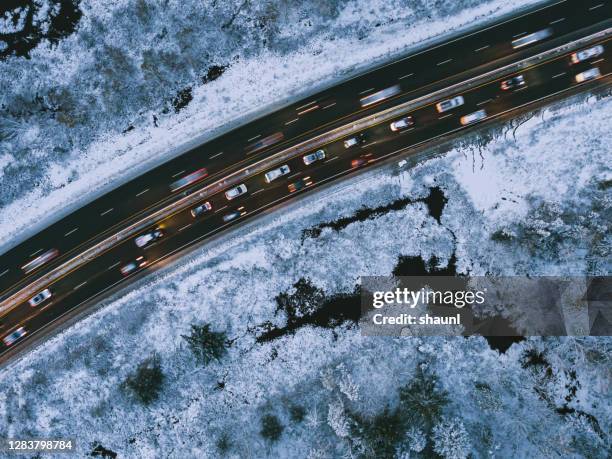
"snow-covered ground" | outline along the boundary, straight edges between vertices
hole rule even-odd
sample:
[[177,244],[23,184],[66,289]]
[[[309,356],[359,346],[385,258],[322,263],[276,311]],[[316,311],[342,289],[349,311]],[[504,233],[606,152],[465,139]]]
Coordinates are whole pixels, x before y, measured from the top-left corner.
[[[362,454],[380,458],[390,449],[399,457],[417,457],[428,446],[443,457],[608,457],[612,419],[609,395],[612,341],[607,338],[528,339],[499,354],[481,338],[387,338],[362,336],[358,327],[345,323],[332,328],[305,326],[266,343],[256,339],[264,322],[282,327],[288,320],[274,299],[303,277],[329,295],[352,291],[360,275],[389,275],[401,255],[438,259],[442,267],[456,253],[458,272],[516,274],[610,273],[610,161],[612,96],[579,97],[531,115],[514,133],[511,125],[494,131],[491,141],[477,149],[478,134],[445,154],[400,171],[395,164],[336,184],[233,232],[230,236],[201,248],[173,268],[144,279],[134,290],[107,301],[105,307],[0,372],[0,437],[73,437],[82,455],[101,445],[127,458],[256,457],[345,457]],[[226,356],[206,367],[197,365],[183,337],[197,323],[209,323],[232,341]],[[144,407],[122,384],[138,364],[156,353],[165,377],[158,400]],[[373,209],[407,197],[413,200],[403,208],[355,222],[339,230],[326,227],[318,234],[303,231],[352,215],[365,204]],[[431,187],[441,187],[447,200],[438,223],[420,198],[429,195]],[[262,437],[262,418],[275,415],[283,429],[276,442]],[[428,419],[417,416],[429,399],[439,409]],[[302,407],[304,417],[294,415]]]
[[[117,0],[110,2],[84,0],[80,2],[82,17],[74,16],[76,31],[59,42],[44,40],[29,53],[29,59],[19,56],[0,60],[0,87],[11,89],[0,91],[0,236],[0,250],[4,250],[109,189],[185,150],[190,146],[309,93],[378,64],[413,47],[500,16],[538,1],[468,0],[442,2],[431,0],[344,0],[335,2],[306,0],[288,2],[268,1],[158,1]],[[44,36],[58,11],[56,0],[39,1],[36,6],[33,26]],[[2,34],[26,27],[24,9],[17,8],[0,17],[0,50],[3,46]],[[210,82],[211,71],[227,66],[222,76]],[[181,103],[175,99],[181,90],[188,105],[175,113]]]

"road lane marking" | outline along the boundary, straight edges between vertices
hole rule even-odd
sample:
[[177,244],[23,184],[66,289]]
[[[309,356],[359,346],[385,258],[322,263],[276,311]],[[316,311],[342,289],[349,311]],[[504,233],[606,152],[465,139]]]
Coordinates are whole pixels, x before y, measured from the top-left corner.
[[82,282],[81,284],[79,284],[73,288],[73,290],[77,290],[78,289],[88,283],[86,282],[88,281],[86,281]]
[[251,195],[254,195],[264,191],[266,190],[263,188],[261,189],[260,189],[251,193]]
[[9,269],[7,269],[1,273],[0,276],[1,277],[8,273],[9,271]]
[[486,45],[484,46],[476,49],[473,51],[477,52],[481,51],[490,47],[490,45]]
[[324,163],[328,163],[335,160],[339,158],[338,156],[335,156],[331,158],[326,160],[325,162],[324,160]]
[[478,106],[483,105],[493,100],[494,99],[490,98],[488,99],[487,99],[483,101],[477,103],[476,105]]
[[322,109],[326,109],[332,107],[336,105],[336,102],[334,102],[330,104],[323,107]]
[[192,223],[188,224],[178,229],[178,232],[180,232],[189,227],[193,225],[191,224]]
[[225,152],[220,152],[212,156],[211,155],[209,159],[213,159],[223,154]]
[[372,146],[380,142],[377,141],[375,141],[373,142],[362,145],[361,144],[361,148],[367,148]]
[[560,18],[558,19],[553,21],[548,24],[550,25],[554,25],[552,24],[558,23],[565,20],[565,18]]
[[150,190],[148,189],[146,189],[142,191],[137,194],[136,193],[136,197],[140,196],[144,194]]
[[297,172],[287,177],[287,179],[292,178],[298,175],[302,174],[301,170],[300,172]]
[[261,138],[261,134],[259,134],[253,137],[248,139],[247,142],[250,142],[259,138],[260,136]]
[[227,204],[226,206],[224,206],[214,211],[214,213],[217,213],[227,208],[228,208]]
[[527,34],[525,33],[527,32],[522,32],[517,34],[516,34],[511,37],[514,38]]
[[73,229],[68,232],[69,233],[64,234],[64,237],[66,237],[75,232],[78,230],[78,227],[77,227]]
[[36,255],[42,251],[44,249],[40,249],[30,255],[31,257]]
[[358,93],[360,95],[364,94],[371,91],[375,89],[375,88],[372,87],[372,88],[367,89]]
[[589,11],[591,11],[603,6],[605,5],[602,3],[599,4],[595,5],[589,8]]
[[121,262],[118,262],[114,264],[107,268],[107,270],[109,270],[113,269],[121,264]]
[[514,93],[515,91],[515,93],[526,89],[530,86],[524,86],[520,88],[515,90]]
[[591,62],[591,64],[595,64],[601,62],[605,60],[605,58],[601,58],[597,60]]
[[300,116],[309,112],[315,110],[319,108],[319,105],[315,105],[313,106],[308,108],[297,113],[298,115],[299,116]]
[[313,104],[317,103],[317,100],[315,100],[296,108],[295,110],[298,111]]
[[564,75],[566,74],[566,72],[562,72],[558,74],[552,76],[553,79]]
[[438,118],[440,120],[454,115],[453,113],[449,113],[449,114],[442,116]]
[[182,174],[186,171],[184,170],[181,171],[171,176],[173,178],[177,177],[177,176]]
[[452,61],[454,59],[450,58],[452,59],[448,59],[444,61],[440,62],[436,64],[438,66],[443,65]]
[[415,127],[409,127],[411,128],[404,129],[399,132],[400,135],[404,134],[411,131],[415,129]]
[[410,73],[405,75],[404,75],[398,78],[399,80],[407,78],[414,75],[414,73]]
[[284,124],[287,125],[288,125],[293,123],[299,120],[299,118],[295,118],[295,119],[289,121]]
[[113,211],[114,209],[115,208],[112,208],[108,209],[100,214],[100,216],[103,216]]

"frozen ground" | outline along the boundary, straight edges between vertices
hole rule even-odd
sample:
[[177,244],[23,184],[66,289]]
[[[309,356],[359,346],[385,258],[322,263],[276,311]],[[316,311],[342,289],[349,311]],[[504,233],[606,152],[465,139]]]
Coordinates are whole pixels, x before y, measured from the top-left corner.
[[[406,51],[412,46],[499,16],[537,1],[469,0],[442,2],[431,0],[342,0],[334,2],[322,0],[279,1],[172,1],[117,0],[110,2],[82,0],[76,10],[70,8],[71,1],[38,0],[23,8],[9,8],[0,15],[0,87],[9,89],[0,91],[0,246],[2,251],[73,209],[119,183],[183,151],[189,142],[208,138],[289,101],[288,97],[299,97]],[[178,145],[176,139],[183,139],[186,145]]]
[[[0,437],[77,437],[82,456],[102,446],[122,458],[271,457],[431,457],[432,451],[445,458],[486,457],[609,457],[612,414],[609,396],[612,341],[608,338],[528,339],[500,354],[481,338],[365,338],[351,321],[326,326],[306,325],[267,341],[258,340],[267,321],[278,330],[292,322],[284,310],[278,311],[275,297],[304,277],[321,290],[313,308],[321,307],[322,296],[351,292],[361,275],[388,275],[398,264],[398,256],[437,259],[440,267],[456,256],[456,270],[462,273],[549,274],[610,272],[610,161],[612,97],[579,97],[523,118],[520,122],[469,139],[446,153],[403,171],[394,165],[339,183],[235,232],[229,237],[201,248],[175,268],[143,280],[140,285],[0,373]],[[231,343],[226,356],[204,368],[196,363],[183,338],[194,323],[210,323],[215,331],[224,331]],[[123,383],[139,363],[156,354],[165,376],[158,399],[144,406]],[[330,228],[341,217],[351,218],[365,204],[376,209],[403,198],[405,207]],[[446,200],[439,217],[423,199],[438,186]]]

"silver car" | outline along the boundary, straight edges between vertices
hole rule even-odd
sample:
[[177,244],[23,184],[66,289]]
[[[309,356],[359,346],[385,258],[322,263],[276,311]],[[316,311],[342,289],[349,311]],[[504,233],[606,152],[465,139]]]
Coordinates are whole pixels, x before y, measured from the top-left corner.
[[231,200],[244,194],[247,192],[247,188],[245,184],[242,184],[230,189],[225,192],[225,197],[229,200]]
[[156,241],[164,236],[164,232],[158,228],[135,238],[135,244],[141,248],[146,246],[151,243]]
[[28,300],[28,302],[31,307],[35,307],[39,305],[53,295],[49,289],[44,289],[44,290],[40,292],[33,297]]
[[461,117],[460,120],[461,124],[464,125],[470,124],[481,120],[487,117],[486,110],[482,109],[477,111]]
[[20,339],[27,334],[27,332],[24,327],[19,327],[19,328],[3,338],[3,341],[6,346],[9,346],[16,342],[16,341]]
[[324,159],[326,157],[325,152],[322,148],[310,154],[306,155],[303,157],[303,161],[305,165],[309,165],[315,162],[316,161]]
[[598,78],[602,75],[601,74],[598,68],[596,67],[590,69],[583,72],[579,73],[575,76],[575,81],[578,83],[582,83],[582,82]]
[[278,178],[282,176],[290,173],[290,169],[288,165],[283,165],[278,168],[274,169],[270,171],[265,174],[265,180],[268,184],[269,183]]
[[442,113],[462,105],[464,104],[464,98],[461,96],[455,96],[455,97],[440,102],[436,104],[436,108],[439,113]]
[[604,47],[601,45],[596,45],[596,46],[575,52],[571,54],[571,59],[572,65],[600,55],[604,53]]
[[391,123],[390,125],[390,129],[395,132],[400,131],[404,129],[406,129],[414,125],[414,121],[412,117],[411,116],[407,116],[407,117],[402,118]]
[[241,213],[237,211],[233,211],[223,216],[223,221],[227,223],[241,216]]

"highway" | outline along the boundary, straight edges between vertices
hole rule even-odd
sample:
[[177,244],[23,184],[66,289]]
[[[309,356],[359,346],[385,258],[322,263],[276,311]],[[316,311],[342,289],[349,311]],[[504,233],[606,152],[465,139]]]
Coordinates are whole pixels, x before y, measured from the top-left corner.
[[[58,318],[132,278],[139,273],[228,228],[311,189],[393,157],[409,154],[437,139],[459,134],[475,126],[506,118],[555,97],[611,83],[610,36],[612,2],[565,2],[558,2],[405,57],[277,111],[189,151],[101,197],[12,248],[0,257],[0,335],[4,337],[21,327],[28,333],[9,348],[18,348]],[[571,52],[600,43],[604,53],[572,65]],[[142,248],[135,246],[134,237],[159,226],[166,235]],[[52,248],[59,255],[26,275],[21,267]],[[204,167],[209,175],[172,193],[172,183]],[[48,286],[53,296],[34,308],[26,302],[42,285]],[[441,114],[435,103],[460,94],[465,103]],[[284,164],[291,171],[267,184],[263,173]],[[247,193],[229,201],[223,192],[240,182],[247,186]],[[576,75],[596,67],[602,76],[594,81],[576,82]],[[399,131],[392,131],[389,123],[409,115],[415,124]],[[502,82],[518,74],[523,76],[524,84],[508,90],[501,89]],[[147,264],[124,276],[119,269],[140,257]],[[307,166],[302,156],[322,148],[326,157]],[[476,112],[485,117],[468,126],[461,125],[461,117]],[[212,208],[195,219],[190,210],[207,201]],[[547,29],[550,35],[532,43],[530,34]],[[346,149],[343,141],[358,134],[362,141]],[[387,88],[389,96],[379,102],[370,104],[372,98]],[[101,248],[84,261],[82,254],[96,247]],[[9,347],[2,343],[0,352],[5,354]],[[43,279],[53,279],[49,286]],[[116,238],[123,231],[124,239]]]

